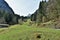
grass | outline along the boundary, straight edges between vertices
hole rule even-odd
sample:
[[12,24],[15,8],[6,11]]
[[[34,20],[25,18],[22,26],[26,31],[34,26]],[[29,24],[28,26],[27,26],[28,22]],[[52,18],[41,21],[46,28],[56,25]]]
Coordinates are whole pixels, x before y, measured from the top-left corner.
[[60,30],[49,28],[40,28],[33,26],[35,27],[31,26],[33,25],[29,26],[28,23],[24,23],[23,25],[19,25],[19,24],[12,26],[11,26],[8,28],[2,28],[4,29],[0,28],[0,40],[60,40]]

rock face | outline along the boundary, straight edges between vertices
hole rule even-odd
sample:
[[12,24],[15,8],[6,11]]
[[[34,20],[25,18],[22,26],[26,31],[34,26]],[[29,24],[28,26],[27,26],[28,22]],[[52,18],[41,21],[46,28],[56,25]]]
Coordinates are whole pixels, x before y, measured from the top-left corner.
[[10,6],[9,6],[5,0],[0,0],[0,21],[1,19],[0,24],[14,24],[18,23],[18,19],[19,15],[14,14],[14,12]]

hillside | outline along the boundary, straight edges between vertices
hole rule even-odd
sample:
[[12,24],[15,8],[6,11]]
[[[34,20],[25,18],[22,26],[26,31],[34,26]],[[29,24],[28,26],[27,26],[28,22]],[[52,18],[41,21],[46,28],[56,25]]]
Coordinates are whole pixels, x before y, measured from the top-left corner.
[[[55,22],[54,24],[53,22],[53,27],[55,24],[56,27],[60,27],[60,22],[59,24],[60,20],[60,2],[59,4],[60,1],[58,0],[49,0],[48,2],[46,1],[41,1],[39,5],[39,7],[31,16],[31,21],[35,21],[35,22],[40,24],[41,23],[49,22],[50,21]],[[50,25],[49,24],[49,26],[50,26]]]
[[18,22],[19,15],[15,14],[11,7],[9,6],[5,0],[0,0],[0,24],[11,24],[9,25],[13,24],[17,24]]

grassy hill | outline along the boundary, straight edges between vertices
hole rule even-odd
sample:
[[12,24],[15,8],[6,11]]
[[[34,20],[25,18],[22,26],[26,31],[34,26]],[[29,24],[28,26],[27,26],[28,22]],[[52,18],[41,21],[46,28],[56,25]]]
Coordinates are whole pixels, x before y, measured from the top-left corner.
[[0,40],[60,40],[60,30],[58,29],[46,28],[42,28],[44,27],[40,28],[33,25],[29,25],[28,22],[25,23],[21,25],[19,24],[12,26],[11,26],[8,28],[0,28]]

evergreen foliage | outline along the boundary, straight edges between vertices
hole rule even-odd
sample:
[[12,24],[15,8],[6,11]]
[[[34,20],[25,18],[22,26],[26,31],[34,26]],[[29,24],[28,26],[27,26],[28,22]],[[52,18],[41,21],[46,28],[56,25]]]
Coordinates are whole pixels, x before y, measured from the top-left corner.
[[39,7],[34,14],[31,15],[31,19],[35,19],[30,21],[36,21],[38,23],[46,22],[51,20],[55,20],[56,22],[57,19],[60,20],[60,6],[59,2],[60,2],[59,0],[49,0],[48,2],[44,1],[41,1]]

